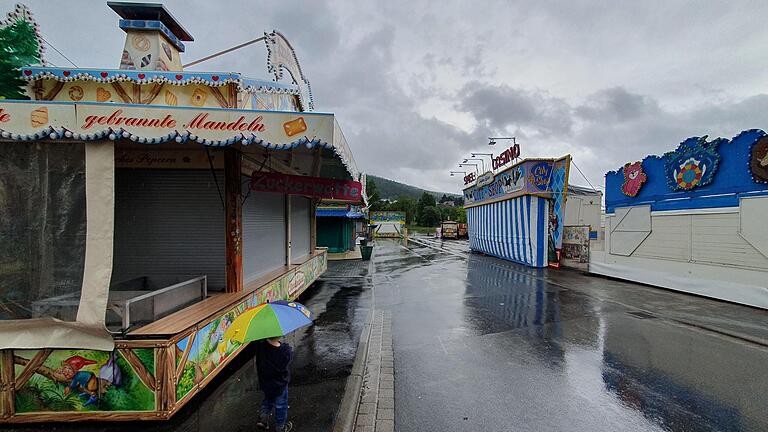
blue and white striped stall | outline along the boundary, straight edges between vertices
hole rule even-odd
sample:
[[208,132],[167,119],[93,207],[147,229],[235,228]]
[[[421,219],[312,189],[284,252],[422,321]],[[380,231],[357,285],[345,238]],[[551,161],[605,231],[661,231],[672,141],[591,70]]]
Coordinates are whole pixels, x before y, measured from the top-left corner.
[[497,173],[485,181],[479,181],[463,190],[468,222],[468,233],[471,250],[533,267],[558,267],[561,255],[570,155],[555,159],[543,158],[525,159]]
[[547,222],[549,218],[549,200],[541,197],[530,195],[525,195],[519,197],[478,206],[467,208],[467,214],[470,248],[483,253],[534,267],[544,267],[548,265],[547,255],[548,247]]

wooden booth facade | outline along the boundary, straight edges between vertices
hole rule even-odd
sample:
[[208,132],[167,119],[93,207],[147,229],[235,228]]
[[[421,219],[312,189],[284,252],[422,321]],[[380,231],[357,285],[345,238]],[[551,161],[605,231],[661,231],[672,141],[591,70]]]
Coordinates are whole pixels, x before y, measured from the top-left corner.
[[[232,73],[183,71],[179,56],[190,36],[162,5],[108,3],[121,17],[120,26],[126,33],[125,49],[119,59],[120,69],[84,69],[25,66],[19,72],[29,100],[0,100],[0,290],[0,422],[168,419],[204,388],[244,346],[223,336],[226,329],[245,309],[267,301],[298,298],[327,269],[327,251],[317,247],[316,205],[321,200],[360,205],[364,202],[361,176],[334,115],[314,112],[311,92],[291,46],[279,32],[265,34],[268,68],[276,81],[251,79]],[[20,6],[0,26],[23,25],[37,29],[27,9]],[[285,70],[290,80],[279,83]]]

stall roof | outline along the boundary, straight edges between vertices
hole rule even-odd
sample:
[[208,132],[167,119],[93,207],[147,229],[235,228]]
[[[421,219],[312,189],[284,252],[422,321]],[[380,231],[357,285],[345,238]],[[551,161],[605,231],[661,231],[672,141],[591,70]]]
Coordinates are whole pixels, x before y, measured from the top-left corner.
[[357,211],[350,211],[344,208],[331,208],[318,208],[316,212],[316,217],[342,217],[354,219],[361,218],[365,218],[365,214],[361,212]]
[[569,184],[567,191],[569,195],[595,196],[602,195],[602,192],[588,187]]
[[86,141],[123,138],[142,144],[157,144],[174,141],[178,143],[196,142],[208,146],[222,147],[237,144],[245,146],[257,145],[270,150],[289,150],[301,147],[326,149],[334,153],[354,181],[360,180],[360,174],[346,140],[333,114],[312,112],[296,112],[136,105],[130,104],[34,101],[0,101],[0,111],[2,118],[0,125],[0,138],[23,141],[47,139],[68,139]]
[[121,17],[130,20],[150,20],[159,21],[163,24],[179,39],[183,41],[195,41],[191,35],[173,16],[162,4],[154,3],[135,3],[108,1],[107,5]]
[[31,82],[41,79],[51,79],[62,82],[81,81],[92,81],[108,83],[115,82],[129,82],[137,84],[167,84],[180,86],[197,84],[218,87],[233,83],[238,85],[240,91],[254,92],[258,91],[263,92],[285,93],[299,96],[299,87],[294,84],[278,82],[262,79],[244,77],[241,73],[226,72],[154,71],[95,68],[72,68],[31,66],[22,69],[22,79]]

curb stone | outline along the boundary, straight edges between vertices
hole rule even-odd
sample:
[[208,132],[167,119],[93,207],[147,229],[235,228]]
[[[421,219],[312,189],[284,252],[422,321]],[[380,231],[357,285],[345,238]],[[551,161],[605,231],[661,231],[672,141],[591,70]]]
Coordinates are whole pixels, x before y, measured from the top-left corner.
[[390,362],[393,357],[393,350],[391,332],[391,311],[374,311],[368,342],[368,348],[365,358],[365,369],[363,377],[363,382],[357,406],[354,424],[354,432],[394,432],[394,371],[392,367],[382,367],[383,363]]
[[357,413],[362,409],[371,409],[371,407],[360,407],[361,394],[364,376],[365,364],[365,360],[367,356],[373,318],[373,310],[368,315],[364,324],[357,350],[357,354],[345,386],[344,394],[338,411],[333,429],[333,432],[349,432],[353,431]]

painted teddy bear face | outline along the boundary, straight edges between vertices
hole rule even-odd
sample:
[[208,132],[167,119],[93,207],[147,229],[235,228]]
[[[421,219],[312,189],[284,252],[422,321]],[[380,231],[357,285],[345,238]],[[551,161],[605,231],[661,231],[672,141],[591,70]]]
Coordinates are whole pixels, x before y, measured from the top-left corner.
[[632,197],[636,196],[639,192],[643,184],[647,179],[647,175],[643,172],[642,163],[640,161],[633,163],[629,163],[624,166],[624,174],[625,180],[620,190],[626,195]]

